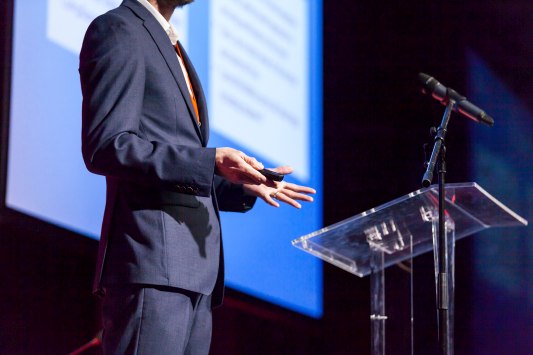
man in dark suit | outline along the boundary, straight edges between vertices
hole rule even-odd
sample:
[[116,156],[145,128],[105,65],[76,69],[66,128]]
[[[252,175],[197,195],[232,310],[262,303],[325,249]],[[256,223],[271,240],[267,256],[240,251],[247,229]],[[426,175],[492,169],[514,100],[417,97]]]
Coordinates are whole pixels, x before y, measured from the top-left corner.
[[[244,212],[252,207],[257,196],[277,208],[279,200],[299,208],[297,200],[312,201],[313,189],[293,184],[272,182],[257,171],[264,167],[253,158],[232,148],[207,148],[209,123],[205,97],[193,66],[177,39],[175,31],[168,22],[175,8],[193,0],[125,0],[119,7],[95,19],[87,30],[80,56],[80,74],[83,97],[82,152],[86,166],[91,172],[106,176],[107,189],[106,204],[98,255],[94,291],[103,296],[104,352],[110,354],[133,353],[151,354],[208,353],[211,334],[211,307],[221,303],[223,290],[223,260],[219,210]],[[277,171],[286,175],[293,170],[289,167],[278,167]]]

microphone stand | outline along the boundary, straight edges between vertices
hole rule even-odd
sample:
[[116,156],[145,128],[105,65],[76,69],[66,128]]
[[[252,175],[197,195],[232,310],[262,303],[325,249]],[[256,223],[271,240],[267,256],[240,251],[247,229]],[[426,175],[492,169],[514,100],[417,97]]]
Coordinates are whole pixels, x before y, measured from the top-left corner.
[[423,178],[422,183],[424,187],[430,187],[435,169],[437,165],[438,179],[438,190],[439,194],[438,207],[438,231],[435,243],[438,247],[438,255],[437,296],[438,321],[439,325],[439,346],[440,354],[453,354],[453,342],[450,342],[450,321],[449,312],[450,308],[448,276],[449,278],[448,262],[448,244],[445,219],[445,176],[446,172],[445,155],[446,151],[445,144],[445,138],[452,111],[456,108],[457,102],[449,97],[447,91],[447,105],[440,125],[436,131],[434,139],[434,147]]

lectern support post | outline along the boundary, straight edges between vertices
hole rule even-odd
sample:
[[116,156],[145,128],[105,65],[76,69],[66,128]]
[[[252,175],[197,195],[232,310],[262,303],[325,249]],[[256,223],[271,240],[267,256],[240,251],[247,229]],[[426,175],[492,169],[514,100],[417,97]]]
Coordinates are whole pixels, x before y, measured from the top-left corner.
[[[444,217],[444,226],[441,225],[440,217],[435,211],[432,228],[433,234],[434,261],[435,269],[435,281],[437,293],[438,316],[439,336],[439,345],[441,354],[453,355],[454,351],[454,316],[455,270],[455,226],[453,221],[449,218]],[[442,240],[446,241],[445,250],[441,250],[443,244]],[[441,272],[444,264],[446,272]]]
[[371,300],[371,313],[370,317],[371,325],[371,353],[377,355],[385,355],[385,324],[387,317],[385,314],[385,280],[384,257],[384,252],[378,248],[371,246],[370,264],[371,271],[370,278]]

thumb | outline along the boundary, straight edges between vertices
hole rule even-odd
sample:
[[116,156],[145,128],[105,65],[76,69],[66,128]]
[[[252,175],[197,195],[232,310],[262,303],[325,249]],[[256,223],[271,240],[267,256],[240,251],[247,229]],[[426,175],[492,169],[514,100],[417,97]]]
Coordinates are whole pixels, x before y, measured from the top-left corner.
[[278,173],[285,175],[290,174],[293,172],[293,168],[289,166],[280,166],[273,169],[270,169]]

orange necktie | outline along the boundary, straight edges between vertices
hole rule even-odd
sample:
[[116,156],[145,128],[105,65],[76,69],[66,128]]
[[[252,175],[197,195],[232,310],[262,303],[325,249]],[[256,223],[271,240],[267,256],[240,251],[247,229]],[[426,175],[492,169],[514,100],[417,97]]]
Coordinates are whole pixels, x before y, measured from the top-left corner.
[[198,109],[197,101],[194,93],[194,89],[191,82],[190,81],[189,77],[182,54],[181,53],[178,42],[176,42],[175,47],[177,53],[181,59],[183,63],[183,66],[185,74],[185,78],[191,89],[189,92],[190,96],[196,116],[196,117],[198,124],[201,124],[201,122]]

